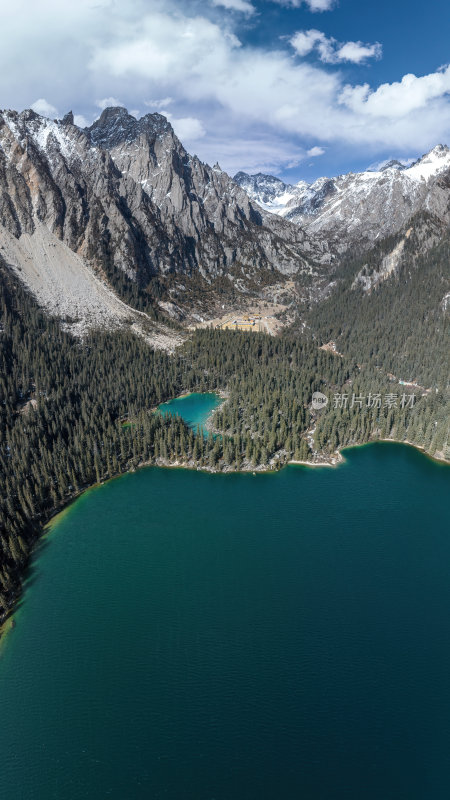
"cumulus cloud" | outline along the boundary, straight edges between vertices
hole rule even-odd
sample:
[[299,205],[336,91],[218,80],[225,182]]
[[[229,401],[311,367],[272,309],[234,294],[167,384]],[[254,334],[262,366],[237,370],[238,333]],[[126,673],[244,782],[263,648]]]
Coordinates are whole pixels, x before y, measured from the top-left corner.
[[74,123],[81,128],[89,127],[90,123],[86,118],[84,115],[79,114],[75,114],[74,117]]
[[124,103],[112,96],[110,96],[96,101],[95,104],[99,109],[103,110],[109,107],[125,107]]
[[[380,55],[380,45],[357,42],[338,42],[317,31],[299,31],[295,36],[295,51],[300,56],[313,52],[320,56],[316,61],[294,57],[289,42],[277,39],[272,46],[249,45],[239,40],[239,25],[248,26],[247,20],[200,2],[187,3],[176,0],[130,0],[123,4],[102,0],[81,0],[68,4],[62,15],[59,0],[18,0],[2,9],[2,63],[7,66],[0,71],[2,104],[21,109],[40,97],[33,105],[51,116],[58,116],[56,108],[72,107],[75,113],[91,120],[104,106],[126,104],[128,108],[168,109],[178,122],[178,130],[190,136],[200,157],[229,166],[239,162],[253,168],[276,169],[306,156],[305,140],[329,147],[337,142],[352,148],[358,147],[371,158],[382,157],[386,151],[424,152],[439,141],[446,141],[450,127],[450,74],[448,66],[424,76],[405,75],[389,85],[347,84],[340,70],[330,69],[330,64],[361,64]],[[319,10],[320,0],[310,0],[309,6]],[[321,10],[332,5],[323,1]]]
[[322,155],[325,153],[325,149],[322,147],[318,146],[314,146],[307,151],[307,155],[310,157],[317,157]]
[[170,120],[176,134],[180,140],[184,143],[194,142],[202,138],[206,135],[206,131],[201,120],[197,118],[192,117],[176,118],[171,115],[166,113],[166,115]]
[[411,113],[426,108],[429,104],[450,92],[450,65],[434,73],[420,77],[410,74],[405,75],[400,82],[380,85],[376,90],[372,90],[368,84],[356,86],[346,85],[340,95],[339,102],[349,108],[356,114],[362,114],[377,117],[403,118]]
[[297,168],[304,159],[306,155],[303,149],[288,141],[270,133],[263,136],[233,137],[227,136],[225,131],[223,136],[215,135],[202,141],[202,157],[211,164],[218,160],[222,168],[232,175],[241,170],[250,174],[260,173],[279,175],[287,169]]
[[382,46],[380,43],[368,44],[363,44],[361,41],[355,42],[350,41],[338,46],[336,53],[337,61],[347,61],[359,64],[370,58],[378,59],[382,57]]
[[160,99],[152,100],[144,100],[144,105],[151,109],[157,109],[157,110],[166,108],[173,103],[173,98],[169,96]]
[[382,47],[379,43],[369,44],[364,44],[361,42],[352,42],[340,43],[333,38],[329,38],[321,31],[314,29],[296,32],[289,40],[296,53],[301,57],[308,55],[314,51],[317,52],[321,61],[326,63],[335,64],[341,62],[349,62],[360,64],[364,62],[369,58],[381,58],[382,52]]
[[306,4],[309,6],[310,10],[314,12],[318,12],[327,11],[333,8],[336,4],[337,0],[305,0]]
[[31,108],[37,113],[43,116],[51,118],[55,118],[59,115],[57,109],[44,98],[40,98],[31,104]]
[[330,10],[337,5],[337,0],[272,0],[272,1],[284,6],[289,7],[298,8],[302,5],[306,5],[312,13],[321,12]]
[[211,0],[212,5],[218,7],[222,7],[228,10],[231,10],[241,12],[247,15],[254,15],[256,8],[247,0]]
[[287,52],[280,50],[269,50],[242,45],[236,35],[202,16],[188,17],[157,12],[145,17],[123,36],[108,41],[97,48],[89,64],[92,74],[112,77],[115,83],[123,83],[148,92],[149,85],[162,90],[170,90],[170,96],[178,96],[192,108],[199,104],[210,104],[234,115],[236,124],[250,123],[276,126],[280,130],[323,139],[357,137],[363,140],[367,135],[354,122],[353,115],[340,99],[343,88],[341,76],[304,62],[294,63]]

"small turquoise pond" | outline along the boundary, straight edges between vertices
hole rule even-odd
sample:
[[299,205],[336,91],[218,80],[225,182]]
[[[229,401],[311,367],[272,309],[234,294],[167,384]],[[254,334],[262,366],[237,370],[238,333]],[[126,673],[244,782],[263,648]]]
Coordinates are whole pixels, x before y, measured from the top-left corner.
[[195,430],[204,426],[216,407],[220,405],[221,399],[214,393],[191,393],[174,399],[166,403],[161,404],[158,408],[158,412],[164,415],[180,416],[186,423],[191,428]]

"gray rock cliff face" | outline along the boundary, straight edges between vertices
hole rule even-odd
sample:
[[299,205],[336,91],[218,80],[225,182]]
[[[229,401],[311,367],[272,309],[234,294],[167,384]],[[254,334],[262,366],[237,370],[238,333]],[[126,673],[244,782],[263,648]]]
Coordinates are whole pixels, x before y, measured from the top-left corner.
[[400,231],[412,216],[422,211],[428,211],[444,222],[449,222],[450,149],[446,146],[438,145],[408,168],[394,159],[377,170],[343,175],[333,178],[321,178],[309,185],[301,182],[295,185],[289,185],[266,175],[249,176],[241,172],[234,179],[259,203],[266,209],[301,226],[313,240],[326,241],[329,249],[336,257],[354,246],[370,248],[373,243]]
[[302,229],[261,210],[231,178],[217,167],[212,168],[186,152],[166,118],[158,114],[150,114],[136,121],[124,108],[108,108],[91,127],[83,130],[74,125],[71,111],[60,121],[50,121],[31,111],[22,112],[4,111],[0,115],[0,224],[16,237],[33,231],[37,224],[45,226],[71,249],[98,268],[117,268],[144,287],[154,275],[199,273],[209,281],[238,265],[256,276],[263,269],[275,270],[285,276],[310,269],[308,259],[328,260],[327,247],[313,243]]
[[256,270],[260,267],[274,268],[285,274],[295,274],[305,266],[305,256],[327,261],[327,248],[309,239],[305,233],[261,210],[237,184],[217,165],[213,169],[194,156],[189,155],[177,138],[170,123],[161,114],[150,114],[137,121],[124,109],[107,109],[87,132],[92,143],[108,151],[122,175],[128,176],[142,189],[156,207],[170,235],[179,230],[188,242],[187,256],[190,266],[197,266],[203,274],[220,275],[236,262]]
[[[176,237],[171,243],[165,242],[165,231],[158,214],[147,197],[136,189],[133,181],[122,175],[107,152],[91,146],[88,136],[66,119],[64,123],[51,122],[29,111],[19,115],[14,112],[4,112],[0,117],[0,223],[17,236],[24,232],[32,233],[37,224],[43,224],[72,250],[101,268],[109,258],[131,277],[136,277],[141,270],[151,274],[160,262],[168,268],[182,244]],[[136,203],[140,206],[140,219],[138,223],[133,220],[133,207]],[[142,246],[145,239],[149,247]]]
[[[271,176],[238,174],[233,181],[217,164],[212,168],[187,152],[176,136],[169,121],[161,114],[149,114],[137,120],[122,108],[107,108],[90,128],[77,128],[71,111],[61,120],[49,120],[31,111],[0,111],[0,256],[7,257],[20,275],[23,266],[29,287],[50,307],[70,316],[70,303],[57,302],[58,263],[65,264],[65,277],[61,284],[76,300],[77,317],[89,286],[96,286],[91,316],[122,317],[130,312],[118,308],[85,270],[77,287],[78,263],[93,271],[94,278],[117,285],[114,278],[146,288],[155,276],[165,281],[163,302],[174,300],[195,311],[194,293],[189,292],[197,280],[215,286],[217,279],[227,278],[230,290],[250,297],[273,282],[283,289],[294,277],[313,297],[329,280],[330,264],[353,247],[370,248],[375,241],[402,230],[409,217],[422,210],[447,225],[450,221],[450,150],[440,145],[409,167],[390,162],[378,171],[320,179],[311,185],[301,182],[292,187]],[[76,261],[60,245],[82,260]]]

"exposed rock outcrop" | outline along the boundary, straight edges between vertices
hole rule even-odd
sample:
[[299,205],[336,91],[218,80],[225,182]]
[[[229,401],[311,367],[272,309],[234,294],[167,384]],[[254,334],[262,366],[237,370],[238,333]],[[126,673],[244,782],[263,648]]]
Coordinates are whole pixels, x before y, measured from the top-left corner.
[[138,121],[122,108],[108,108],[90,128],[83,130],[75,126],[70,112],[60,121],[50,121],[31,111],[2,113],[0,117],[0,222],[16,236],[24,232],[32,233],[37,220],[70,247],[100,267],[109,261],[143,286],[154,274],[199,272],[207,279],[226,273],[236,263],[254,272],[264,268],[293,275],[308,266],[308,259],[326,255],[326,248],[314,246],[301,229],[261,211],[221,168],[212,168],[186,153],[166,118],[158,114],[149,114]]
[[450,221],[449,201],[450,197],[450,150],[447,146],[439,145],[407,168],[396,160],[391,160],[375,171],[370,170],[360,173],[351,173],[333,178],[321,178],[309,185],[301,181],[295,185],[290,185],[266,175],[249,176],[241,172],[234,179],[263,207],[301,226],[312,239],[325,240],[330,250],[336,255],[344,253],[351,247],[368,248],[375,242],[400,231],[412,216],[422,211],[427,211],[443,221]]

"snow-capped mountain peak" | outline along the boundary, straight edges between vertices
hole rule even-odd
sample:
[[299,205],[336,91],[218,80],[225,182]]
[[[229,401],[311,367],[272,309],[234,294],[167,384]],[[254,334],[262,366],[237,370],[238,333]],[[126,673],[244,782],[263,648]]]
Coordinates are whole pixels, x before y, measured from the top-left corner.
[[15,111],[3,111],[3,117],[9,128],[11,135],[2,138],[3,149],[8,156],[15,137],[18,142],[25,144],[31,141],[42,151],[49,152],[53,144],[64,157],[69,158],[74,148],[74,139],[67,130],[67,121],[51,120],[41,116],[31,110],[27,110],[19,114]]
[[414,180],[427,180],[450,168],[450,148],[445,145],[439,144],[426,154],[420,158],[405,170],[405,174],[410,178]]
[[423,208],[439,215],[441,202],[438,187],[433,188],[437,178],[450,169],[450,149],[444,145],[438,145],[409,166],[394,159],[360,173],[349,173],[333,178],[322,177],[311,184],[301,181],[293,186],[269,175],[238,173],[234,179],[263,208],[300,225],[312,235],[330,237],[339,249],[364,240],[372,241],[398,230],[407,219]]
[[405,165],[396,159],[392,159],[383,164],[379,169],[379,171],[385,171],[389,169],[402,170],[406,169]]
[[285,183],[277,177],[260,173],[250,175],[244,172],[238,172],[234,177],[234,181],[245,190],[250,197],[266,210],[284,217],[284,211],[297,196],[298,191],[301,191],[303,187],[308,187],[307,183],[301,180],[297,186],[295,186]]

